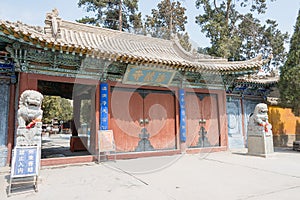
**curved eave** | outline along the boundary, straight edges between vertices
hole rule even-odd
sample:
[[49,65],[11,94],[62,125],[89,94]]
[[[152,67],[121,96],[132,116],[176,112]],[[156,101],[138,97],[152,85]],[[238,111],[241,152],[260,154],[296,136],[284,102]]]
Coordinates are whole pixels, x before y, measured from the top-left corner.
[[237,79],[236,83],[248,84],[249,85],[254,85],[269,86],[277,84],[279,80],[279,78],[275,78],[271,79]]

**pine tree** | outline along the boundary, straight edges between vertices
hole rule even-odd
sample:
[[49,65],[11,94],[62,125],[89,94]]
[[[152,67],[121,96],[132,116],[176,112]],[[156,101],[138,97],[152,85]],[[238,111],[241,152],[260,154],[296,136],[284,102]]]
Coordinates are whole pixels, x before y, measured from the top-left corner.
[[138,0],[83,0],[79,0],[78,5],[80,7],[85,7],[86,11],[90,12],[95,14],[94,17],[86,16],[81,19],[77,20],[77,22],[99,26],[116,30],[120,30],[129,32],[133,32],[140,31],[142,27],[141,13],[138,13]]
[[[271,20],[267,20],[265,25],[261,25],[262,23],[257,19],[253,17],[253,12],[260,14],[264,13],[267,9],[267,5],[265,0],[250,1],[246,0],[239,0],[235,1],[229,0],[223,0],[219,1],[213,0],[196,0],[196,8],[203,8],[204,12],[196,17],[196,23],[200,25],[201,29],[211,41],[211,47],[207,48],[208,53],[213,56],[223,57],[232,60],[241,60],[253,58],[259,54],[262,54],[266,57],[272,54],[273,56],[273,64],[275,68],[283,64],[285,59],[285,53],[284,44],[288,38],[288,34],[280,32],[277,27],[277,23]],[[237,8],[248,7],[248,13],[244,14],[240,13]]]
[[191,51],[191,45],[189,41],[189,36],[187,32],[185,32],[185,25],[187,22],[187,16],[185,15],[186,9],[181,5],[180,1],[164,0],[157,4],[157,9],[152,9],[151,15],[146,15],[145,28],[145,32],[153,37],[165,39],[173,39],[177,37],[182,47],[187,51]]
[[280,94],[281,102],[284,106],[291,107],[295,115],[299,116],[300,114],[300,9],[299,9],[295,27],[294,28],[294,32],[291,38],[290,43],[290,47],[286,62],[285,63],[281,70],[279,85]]

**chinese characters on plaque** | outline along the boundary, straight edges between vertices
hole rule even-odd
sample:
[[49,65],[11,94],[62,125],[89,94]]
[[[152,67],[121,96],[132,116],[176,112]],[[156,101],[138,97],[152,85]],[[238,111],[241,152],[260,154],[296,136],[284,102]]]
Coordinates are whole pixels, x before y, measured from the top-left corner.
[[157,68],[153,68],[144,66],[128,65],[123,81],[124,84],[128,84],[149,85],[153,85],[166,86],[170,85],[171,81],[172,81],[175,74],[175,70],[170,70]]
[[179,96],[180,112],[180,140],[181,142],[185,142],[186,140],[186,119],[185,121],[186,117],[185,104],[185,93],[184,89],[180,89],[179,92]]
[[108,128],[108,84],[106,83],[101,83],[100,86],[100,130],[107,130]]

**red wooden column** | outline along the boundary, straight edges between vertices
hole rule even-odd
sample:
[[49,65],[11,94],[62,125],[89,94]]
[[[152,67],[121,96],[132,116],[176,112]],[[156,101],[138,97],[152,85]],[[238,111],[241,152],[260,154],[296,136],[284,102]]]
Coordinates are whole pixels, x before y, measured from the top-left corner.
[[14,133],[16,128],[15,125],[15,112],[17,108],[17,105],[15,105],[15,97],[16,99],[15,90],[15,84],[11,84],[10,87],[10,96],[9,105],[8,122],[8,128],[7,145],[8,150],[7,159],[7,163],[5,164],[9,165],[11,161],[12,154],[12,150],[14,146]]
[[227,150],[228,146],[228,124],[226,110],[226,94],[225,90],[220,90],[217,92],[218,98],[219,115],[220,129],[220,143],[221,147],[225,147]]
[[97,148],[98,140],[97,133],[99,129],[99,121],[100,97],[100,87],[98,83],[94,94],[92,91],[91,96],[91,113],[90,132],[90,145],[89,150],[91,154],[96,155],[97,153]]
[[20,72],[19,76],[18,85],[19,88],[17,93],[15,84],[11,84],[10,87],[10,101],[9,105],[8,126],[7,146],[8,150],[7,159],[7,164],[10,164],[12,156],[12,150],[14,147],[14,143],[15,131],[17,127],[17,124],[15,124],[15,114],[18,109],[20,95],[26,90],[32,89],[33,90],[37,90],[37,79],[33,76],[27,73]]
[[19,84],[18,82],[19,88],[19,97],[27,88],[28,90],[28,74],[26,73],[20,73],[19,76]]
[[32,74],[24,73],[20,73],[19,76],[19,96],[26,90],[36,90],[37,92],[38,87],[37,78]]

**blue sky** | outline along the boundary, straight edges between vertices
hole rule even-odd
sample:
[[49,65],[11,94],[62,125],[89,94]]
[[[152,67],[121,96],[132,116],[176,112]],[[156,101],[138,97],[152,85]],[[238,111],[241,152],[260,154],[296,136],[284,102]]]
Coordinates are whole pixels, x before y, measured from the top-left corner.
[[[44,22],[46,13],[51,11],[54,7],[59,10],[59,15],[65,20],[74,21],[88,14],[82,8],[78,8],[77,4],[78,0],[6,0],[2,0],[0,8],[0,20],[21,21],[30,25],[35,25],[44,26]],[[269,18],[277,21],[279,29],[283,32],[288,32],[292,35],[297,15],[300,8],[300,0],[277,0],[269,4],[267,12],[264,16],[259,16],[259,18],[262,22]],[[209,40],[201,32],[199,26],[194,23],[196,14],[197,15],[202,11],[195,9],[195,0],[183,0],[182,3],[187,9],[188,23],[186,26],[188,32],[193,43],[198,46],[203,47],[209,46]],[[144,14],[150,14],[152,8],[156,8],[157,3],[161,0],[139,0],[139,10]]]

